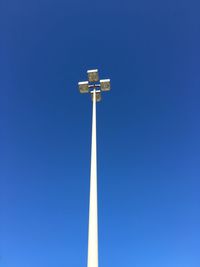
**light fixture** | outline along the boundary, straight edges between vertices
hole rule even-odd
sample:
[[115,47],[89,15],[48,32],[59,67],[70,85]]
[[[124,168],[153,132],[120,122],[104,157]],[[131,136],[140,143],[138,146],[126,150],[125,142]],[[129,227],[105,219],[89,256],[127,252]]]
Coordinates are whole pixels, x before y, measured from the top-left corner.
[[102,92],[103,91],[109,91],[110,89],[110,79],[102,79],[104,80],[100,80],[100,84]]
[[88,70],[87,73],[88,77],[88,81],[79,82],[78,84],[80,93],[89,93],[90,91],[93,101],[93,92],[96,92],[96,102],[100,102],[101,100],[101,92],[105,91],[109,91],[111,86],[110,85],[110,79],[102,79],[99,81],[98,69],[94,69],[92,70]]
[[89,91],[89,85],[88,87],[89,83],[88,81],[82,81],[84,82],[79,82],[78,84],[80,93],[88,93]]
[[93,69],[95,70],[89,70],[87,71],[88,77],[89,82],[97,82],[99,79],[98,73],[98,69]]

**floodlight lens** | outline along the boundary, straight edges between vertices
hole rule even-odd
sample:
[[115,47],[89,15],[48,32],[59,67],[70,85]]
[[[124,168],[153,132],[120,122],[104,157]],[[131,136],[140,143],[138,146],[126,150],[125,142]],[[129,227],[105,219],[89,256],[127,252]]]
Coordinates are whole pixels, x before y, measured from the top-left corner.
[[88,77],[89,82],[97,82],[99,80],[98,71],[97,69],[93,70],[89,70],[87,71]]
[[101,90],[104,91],[109,91],[110,89],[110,79],[102,79],[104,80],[100,80]]
[[96,94],[96,101],[99,102],[101,101],[101,94],[102,93],[98,92]]
[[83,81],[85,82],[79,82],[78,84],[80,93],[88,93],[89,92],[88,81]]
[[[101,100],[101,91],[100,90],[96,90],[96,102],[100,102]],[[93,90],[91,93],[91,98],[93,102],[93,92],[94,94]]]

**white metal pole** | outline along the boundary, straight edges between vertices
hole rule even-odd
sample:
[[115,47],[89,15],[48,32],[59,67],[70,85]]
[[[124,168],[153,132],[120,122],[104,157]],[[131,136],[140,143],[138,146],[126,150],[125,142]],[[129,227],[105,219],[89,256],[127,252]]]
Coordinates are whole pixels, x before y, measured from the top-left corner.
[[89,220],[88,239],[88,267],[98,267],[98,213],[97,192],[97,162],[96,135],[96,92],[94,88],[93,93],[93,100],[92,121],[92,132],[91,153],[91,160],[90,181],[90,194],[89,215]]

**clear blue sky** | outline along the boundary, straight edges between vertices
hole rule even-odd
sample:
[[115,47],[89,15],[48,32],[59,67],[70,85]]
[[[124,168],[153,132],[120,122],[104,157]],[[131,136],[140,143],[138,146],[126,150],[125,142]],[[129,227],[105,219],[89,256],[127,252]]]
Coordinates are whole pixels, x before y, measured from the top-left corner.
[[134,1],[103,0],[99,1],[63,0],[1,0],[0,9],[0,129],[0,267],[85,267],[87,259],[87,238],[88,214],[90,157],[91,119],[91,102],[89,96],[78,94],[77,81],[86,80],[86,69],[99,68],[101,78],[110,78],[112,83],[112,91],[103,95],[103,100],[97,107],[99,214],[99,267],[200,267],[200,206],[200,101],[200,31],[199,2],[186,0],[150,1],[146,0]]

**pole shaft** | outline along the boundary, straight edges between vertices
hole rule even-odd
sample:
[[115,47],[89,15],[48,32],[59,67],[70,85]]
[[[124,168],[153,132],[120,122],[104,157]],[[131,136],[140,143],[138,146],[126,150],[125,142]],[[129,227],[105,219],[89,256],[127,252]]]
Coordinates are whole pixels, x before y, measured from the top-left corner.
[[97,193],[97,159],[96,138],[96,92],[94,88],[93,95],[93,100],[92,121],[92,132],[91,153],[91,159],[90,180],[90,194],[89,215],[89,220],[88,239],[88,267],[98,267],[98,214]]

